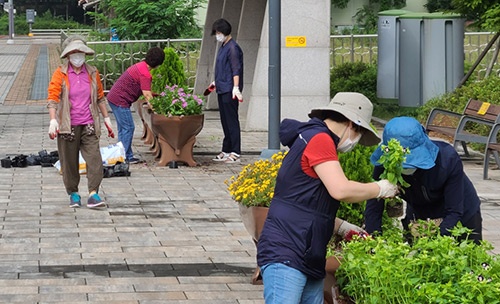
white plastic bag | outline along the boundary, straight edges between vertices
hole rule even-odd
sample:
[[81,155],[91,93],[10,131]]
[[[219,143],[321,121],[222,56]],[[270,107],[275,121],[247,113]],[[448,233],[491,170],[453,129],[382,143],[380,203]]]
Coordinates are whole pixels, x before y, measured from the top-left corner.
[[[82,174],[86,174],[86,163],[84,159],[81,154],[80,152],[79,154],[79,173]],[[60,161],[59,159],[55,164],[54,162],[54,167],[58,170],[61,175],[62,173]]]
[[[113,166],[118,162],[125,163],[125,150],[123,145],[120,141],[119,143],[109,145],[105,147],[100,147],[100,152],[102,160],[104,166]],[[79,152],[79,174],[86,174],[86,163],[84,159]],[[59,159],[53,166],[62,174],[61,167]]]
[[100,147],[100,151],[104,166],[110,166],[114,165],[118,162],[124,163],[125,161],[125,150],[123,144],[120,142],[115,143],[117,144],[112,144],[105,147]]

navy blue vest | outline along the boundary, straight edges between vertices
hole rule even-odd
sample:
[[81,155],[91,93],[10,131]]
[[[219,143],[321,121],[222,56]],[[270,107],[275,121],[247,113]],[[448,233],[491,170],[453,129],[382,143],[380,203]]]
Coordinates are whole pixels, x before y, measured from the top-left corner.
[[310,278],[321,279],[325,277],[325,265],[326,247],[333,233],[334,222],[339,202],[330,196],[326,188],[319,178],[312,178],[303,172],[301,166],[301,159],[306,145],[313,136],[319,133],[329,133],[337,146],[339,138],[329,130],[324,122],[318,119],[312,119],[306,124],[301,123],[296,132],[296,136],[278,174],[274,195],[262,233],[259,238],[257,260],[259,267],[271,263],[282,263],[299,270]]

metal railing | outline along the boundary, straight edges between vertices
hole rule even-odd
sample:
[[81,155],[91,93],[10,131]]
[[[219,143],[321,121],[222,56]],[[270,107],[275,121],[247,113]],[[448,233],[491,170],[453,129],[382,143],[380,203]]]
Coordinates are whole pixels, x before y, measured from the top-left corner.
[[[202,39],[175,39],[153,40],[123,41],[89,41],[88,43],[96,52],[93,58],[87,60],[97,66],[102,76],[104,88],[108,90],[120,75],[131,65],[144,59],[148,49],[154,46],[174,48],[182,60],[187,78],[187,86],[193,89],[196,76],[196,70],[199,58]],[[330,68],[348,62],[355,62],[376,63],[378,50],[377,41],[377,35],[330,35]],[[465,62],[471,64],[477,59],[495,33],[486,32],[465,32],[464,47]],[[494,46],[475,71],[475,75],[479,77],[483,75],[493,55]],[[500,63],[497,59],[493,69],[495,73],[500,74]]]

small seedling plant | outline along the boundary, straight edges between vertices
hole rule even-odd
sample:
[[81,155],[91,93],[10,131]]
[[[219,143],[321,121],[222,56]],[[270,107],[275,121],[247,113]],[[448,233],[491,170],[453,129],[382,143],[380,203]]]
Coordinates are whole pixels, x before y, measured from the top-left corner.
[[[389,140],[387,145],[380,145],[383,153],[378,162],[384,167],[384,172],[380,176],[381,179],[386,179],[392,184],[400,186],[400,191],[404,192],[404,188],[411,186],[402,178],[403,163],[406,159],[406,156],[411,153],[409,148],[403,148],[400,143],[397,139],[393,138]],[[385,202],[391,206],[402,203],[402,199],[398,196],[392,198],[386,198]]]

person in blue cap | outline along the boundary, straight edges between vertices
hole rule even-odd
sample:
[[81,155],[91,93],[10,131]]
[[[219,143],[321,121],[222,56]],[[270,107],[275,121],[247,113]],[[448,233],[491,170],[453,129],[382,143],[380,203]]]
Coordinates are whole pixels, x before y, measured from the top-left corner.
[[[463,226],[474,230],[468,238],[477,243],[482,239],[482,220],[480,208],[480,200],[472,183],[464,171],[462,162],[454,147],[446,142],[430,139],[421,124],[415,119],[411,117],[397,117],[390,120],[386,125],[383,132],[383,145],[387,145],[389,140],[393,138],[398,140],[403,148],[409,148],[410,152],[403,164],[403,179],[411,185],[399,195],[407,204],[406,216],[402,221],[406,230],[410,221],[432,219],[439,224],[440,235],[451,235],[449,230],[461,222]],[[365,228],[368,233],[381,232],[382,215],[384,210],[384,200],[371,199],[367,202],[365,210]],[[378,162],[383,153],[380,144],[371,157],[371,161],[375,166],[373,176],[376,181],[383,171],[382,165]]]
[[377,145],[380,141],[377,131],[370,126],[373,105],[364,95],[354,92],[339,92],[334,96],[329,105],[313,109],[309,115],[310,119],[307,123],[285,118],[280,125],[280,142],[290,148],[278,173],[273,197],[265,223],[257,245],[257,263],[261,270],[264,287],[264,296],[266,304],[279,303],[296,304],[300,303],[315,304],[322,304],[327,244],[334,233],[345,236],[345,231],[358,230],[351,224],[335,217],[341,201],[350,202],[358,202],[377,197],[393,197],[397,194],[398,188],[387,180],[368,183],[361,183],[349,180],[345,175],[338,158],[338,152],[349,152],[357,143],[368,146]]

